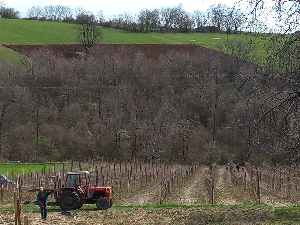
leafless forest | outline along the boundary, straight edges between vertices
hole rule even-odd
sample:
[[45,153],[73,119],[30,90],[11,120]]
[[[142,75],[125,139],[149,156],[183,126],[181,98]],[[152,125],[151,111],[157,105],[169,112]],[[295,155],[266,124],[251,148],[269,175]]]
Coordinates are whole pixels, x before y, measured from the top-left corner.
[[299,131],[299,120],[296,114],[293,98],[298,98],[282,80],[281,75],[272,71],[228,55],[200,47],[189,48],[178,52],[170,50],[152,57],[150,53],[158,50],[150,45],[143,52],[133,46],[125,45],[112,54],[109,47],[100,45],[92,49],[89,57],[75,58],[68,58],[52,55],[50,51],[37,52],[31,56],[32,61],[22,58],[17,62],[12,62],[1,59],[1,111],[0,115],[1,161],[10,160],[30,161],[75,159],[86,157],[104,157],[110,160],[128,160],[137,159],[146,162],[171,162],[190,163],[194,162],[205,163],[216,162],[220,163],[249,161],[255,164],[264,161],[272,163],[293,163],[300,159],[297,153],[297,135]]

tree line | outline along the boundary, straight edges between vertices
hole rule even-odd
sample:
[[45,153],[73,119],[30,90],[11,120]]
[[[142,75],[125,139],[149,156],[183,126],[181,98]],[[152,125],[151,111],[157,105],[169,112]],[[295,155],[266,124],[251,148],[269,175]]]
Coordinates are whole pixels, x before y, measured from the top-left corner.
[[0,18],[17,19],[19,18],[20,12],[16,10],[13,8],[9,8],[5,7],[6,5],[5,1],[3,0],[1,0],[0,3]]
[[95,17],[97,22],[102,26],[111,27],[136,32],[178,32],[182,33],[194,31],[199,32],[232,32],[237,33],[245,26],[247,19],[245,12],[235,7],[232,8],[224,4],[212,5],[209,9],[204,12],[199,10],[189,13],[184,10],[182,4],[177,5],[179,6],[171,7],[166,7],[158,9],[144,9],[134,16],[132,13],[126,12],[108,17],[101,10],[95,15],[91,12],[87,11],[82,8],[73,9],[68,6],[58,5],[53,5],[42,7],[38,6],[34,6],[28,9],[27,14],[27,19],[47,20],[51,20],[69,22],[74,22],[78,21],[79,17],[83,14]]

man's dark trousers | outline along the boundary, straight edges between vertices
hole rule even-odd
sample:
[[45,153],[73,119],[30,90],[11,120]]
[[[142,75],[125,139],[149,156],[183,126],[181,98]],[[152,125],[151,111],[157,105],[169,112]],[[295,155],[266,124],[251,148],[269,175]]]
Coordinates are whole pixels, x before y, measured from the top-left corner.
[[46,220],[47,218],[47,204],[43,205],[43,204],[40,205],[41,211],[41,215],[42,219]]

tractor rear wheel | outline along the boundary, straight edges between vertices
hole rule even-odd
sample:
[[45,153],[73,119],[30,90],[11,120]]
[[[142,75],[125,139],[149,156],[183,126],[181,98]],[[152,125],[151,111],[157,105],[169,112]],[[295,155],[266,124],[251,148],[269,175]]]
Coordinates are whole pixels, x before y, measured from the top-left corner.
[[80,204],[80,199],[77,193],[73,191],[74,192],[69,191],[65,191],[59,196],[58,203],[61,209],[64,210],[68,211],[70,210],[74,210],[78,208]]
[[109,208],[112,207],[113,203],[113,200],[111,198]]
[[101,197],[97,199],[96,205],[99,210],[106,210],[108,209],[110,205],[109,200],[105,197]]

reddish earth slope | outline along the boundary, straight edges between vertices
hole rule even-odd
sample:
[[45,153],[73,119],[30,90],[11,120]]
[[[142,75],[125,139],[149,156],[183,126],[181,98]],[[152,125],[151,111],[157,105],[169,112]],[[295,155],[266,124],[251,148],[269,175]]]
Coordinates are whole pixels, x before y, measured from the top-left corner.
[[[161,55],[172,52],[183,53],[192,53],[199,50],[205,52],[211,51],[218,52],[216,51],[199,46],[195,45],[180,44],[176,45],[170,45],[148,44],[98,44],[90,52],[98,52],[109,53],[115,55],[125,54],[128,56],[133,56],[135,53],[140,52],[144,53],[146,56],[151,58],[156,59]],[[81,57],[85,51],[84,47],[80,44],[60,45],[52,44],[54,45],[3,45],[6,47],[25,55],[29,57],[38,52],[51,52],[57,55],[62,56],[66,58]]]

